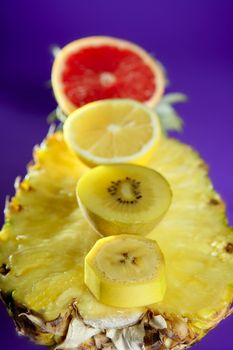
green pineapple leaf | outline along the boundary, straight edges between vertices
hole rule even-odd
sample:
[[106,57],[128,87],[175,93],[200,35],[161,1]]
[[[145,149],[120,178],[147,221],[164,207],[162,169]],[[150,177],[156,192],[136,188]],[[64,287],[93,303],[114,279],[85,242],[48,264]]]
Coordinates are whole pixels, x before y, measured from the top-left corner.
[[64,123],[66,119],[66,115],[63,113],[59,106],[57,106],[57,108],[50,113],[47,118],[47,122],[50,124],[51,124],[57,121],[63,124]]
[[181,132],[183,129],[183,121],[182,119],[177,113],[172,105],[176,103],[186,102],[188,97],[183,94],[179,93],[169,93],[162,98],[160,102],[156,107],[156,111],[160,119],[161,124],[164,132],[166,133],[169,131],[174,131]]

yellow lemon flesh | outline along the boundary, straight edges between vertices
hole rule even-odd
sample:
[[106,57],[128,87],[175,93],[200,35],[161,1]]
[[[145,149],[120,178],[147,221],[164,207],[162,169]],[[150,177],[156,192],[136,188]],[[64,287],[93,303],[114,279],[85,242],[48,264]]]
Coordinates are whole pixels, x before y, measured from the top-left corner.
[[158,117],[152,110],[140,103],[129,99],[112,99],[93,102],[82,107],[71,113],[64,123],[64,138],[70,149],[74,152],[85,162],[90,165],[121,163],[129,163],[146,164],[155,150],[159,142],[161,134],[161,129]]

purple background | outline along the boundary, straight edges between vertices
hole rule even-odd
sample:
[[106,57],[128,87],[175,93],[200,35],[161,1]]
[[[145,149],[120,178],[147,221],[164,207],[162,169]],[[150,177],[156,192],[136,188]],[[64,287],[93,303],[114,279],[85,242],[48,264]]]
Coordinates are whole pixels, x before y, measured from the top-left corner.
[[[199,151],[210,166],[210,173],[216,188],[222,195],[227,204],[230,221],[233,225],[233,188],[232,183],[233,157],[233,123],[232,119],[233,85],[233,2],[225,0],[158,0],[83,1],[73,0],[56,1],[46,0],[35,1],[25,0],[0,0],[0,115],[1,121],[0,134],[0,156],[1,172],[0,177],[1,199],[1,209],[3,209],[6,195],[13,194],[13,183],[16,176],[25,174],[25,165],[30,159],[33,145],[40,142],[47,131],[46,116],[56,105],[48,85],[52,60],[49,49],[52,44],[63,45],[82,36],[95,35],[110,35],[129,39],[139,44],[158,57],[167,69],[170,83],[168,90],[185,92],[189,97],[189,103],[177,107],[185,121],[185,131],[179,138],[189,143]],[[17,337],[12,323],[1,304],[0,309],[0,349],[33,350],[45,348],[33,345],[25,338]],[[195,350],[232,350],[232,336],[233,318],[223,322],[199,344],[195,346]]]

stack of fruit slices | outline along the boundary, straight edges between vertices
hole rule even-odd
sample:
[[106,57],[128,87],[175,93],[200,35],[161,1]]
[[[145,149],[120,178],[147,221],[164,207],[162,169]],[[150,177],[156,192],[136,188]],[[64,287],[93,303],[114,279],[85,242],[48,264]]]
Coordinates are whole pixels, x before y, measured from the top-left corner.
[[215,192],[207,175],[207,168],[200,156],[188,146],[166,136],[161,127],[161,121],[153,110],[162,97],[165,79],[160,65],[143,50],[132,44],[118,39],[93,37],[79,40],[70,44],[59,52],[55,60],[52,73],[53,89],[65,121],[62,129],[49,134],[39,147],[34,148],[34,163],[29,165],[27,176],[22,180],[16,179],[16,194],[5,206],[5,223],[0,234],[0,284],[1,296],[20,333],[29,336],[33,341],[57,349],[114,349],[118,350],[153,349],[184,349],[198,341],[211,329],[231,313],[231,305],[233,297],[233,239],[232,230],[227,224],[224,205],[219,195]]

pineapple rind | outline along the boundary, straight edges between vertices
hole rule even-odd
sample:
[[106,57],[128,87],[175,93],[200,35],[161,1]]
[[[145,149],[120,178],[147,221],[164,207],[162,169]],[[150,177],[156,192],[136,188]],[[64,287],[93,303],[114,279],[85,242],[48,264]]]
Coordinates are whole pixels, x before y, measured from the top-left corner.
[[[48,137],[34,152],[35,163],[29,167],[28,174],[22,182],[16,181],[16,196],[7,204],[5,212],[6,222],[0,234],[2,245],[0,262],[11,269],[9,273],[0,277],[0,287],[3,297],[11,290],[15,307],[9,306],[21,333],[31,336],[36,342],[49,345],[59,343],[66,333],[71,316],[67,317],[67,311],[74,300],[78,300],[78,310],[82,318],[97,320],[103,318],[126,317],[131,314],[144,313],[146,309],[118,310],[97,303],[82,282],[83,278],[83,258],[99,237],[83,219],[77,206],[74,189],[78,179],[88,168],[84,165],[67,149],[60,132]],[[186,339],[187,345],[201,338],[222,319],[230,313],[229,308],[232,301],[233,261],[231,252],[226,252],[226,245],[233,242],[232,229],[227,226],[224,205],[219,195],[215,193],[207,175],[206,165],[191,148],[171,139],[165,139],[149,164],[163,174],[171,184],[174,199],[168,214],[149,236],[157,240],[165,254],[167,262],[168,284],[170,286],[163,302],[150,307],[154,314],[161,314],[171,325],[171,329],[175,329],[174,320],[182,320],[188,324],[189,335]],[[27,326],[18,316],[22,307],[26,314],[33,316],[31,322],[35,328]],[[49,324],[59,318],[63,327],[59,335]],[[78,238],[73,232],[85,232],[89,239]],[[190,284],[197,295],[201,296],[201,301],[190,293],[191,288],[183,288]],[[38,328],[38,322],[34,323],[33,317],[37,317],[47,330]],[[211,277],[210,283],[202,284],[206,281]],[[197,271],[199,279],[195,281]],[[215,288],[217,293],[210,293]],[[208,266],[205,273],[204,265]],[[213,268],[213,275],[209,274]],[[185,248],[183,252],[182,241]]]

